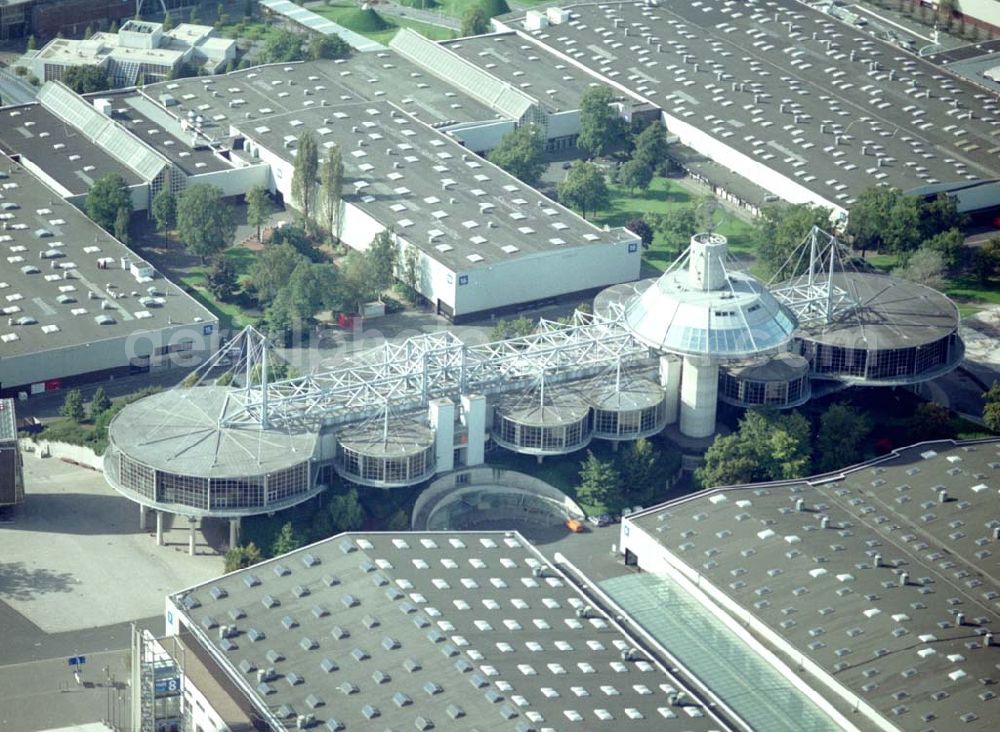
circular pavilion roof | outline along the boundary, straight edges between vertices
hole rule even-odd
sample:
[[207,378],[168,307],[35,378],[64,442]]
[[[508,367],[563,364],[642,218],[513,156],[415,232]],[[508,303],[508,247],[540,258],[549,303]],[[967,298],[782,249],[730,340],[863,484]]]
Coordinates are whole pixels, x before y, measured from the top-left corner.
[[235,390],[220,386],[200,386],[189,388],[177,388],[150,395],[128,405],[113,419],[109,427],[109,441],[116,448],[134,460],[158,470],[175,474],[214,478],[236,478],[264,474],[289,468],[313,457],[317,439],[316,433],[304,429],[262,429],[256,425],[222,427],[219,422],[237,408],[227,397]]
[[956,306],[947,296],[927,286],[883,274],[855,272],[834,273],[833,284],[847,293],[856,305],[835,313],[830,323],[819,321],[803,324],[797,337],[830,346],[867,349],[885,349],[917,347],[938,341],[959,329],[960,317]]
[[434,445],[434,432],[431,428],[405,418],[398,418],[389,420],[388,429],[380,422],[374,420],[366,423],[348,426],[340,431],[337,438],[342,447],[349,449],[370,457],[387,458],[401,458],[419,454]]

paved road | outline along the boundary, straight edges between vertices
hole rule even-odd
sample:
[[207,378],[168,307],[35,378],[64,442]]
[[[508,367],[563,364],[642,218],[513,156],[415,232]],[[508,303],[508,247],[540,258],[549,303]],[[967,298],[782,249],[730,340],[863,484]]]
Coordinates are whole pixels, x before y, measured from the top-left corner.
[[0,68],[0,99],[5,106],[24,104],[34,101],[38,89],[6,69]]

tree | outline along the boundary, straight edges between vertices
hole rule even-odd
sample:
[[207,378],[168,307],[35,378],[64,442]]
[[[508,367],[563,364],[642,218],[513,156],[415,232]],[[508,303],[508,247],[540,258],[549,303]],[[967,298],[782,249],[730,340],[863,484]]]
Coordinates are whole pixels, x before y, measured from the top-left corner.
[[810,471],[810,427],[808,421],[797,412],[781,413],[770,410],[748,410],[740,421],[739,431],[723,436],[717,436],[705,455],[705,463],[695,471],[695,479],[703,487],[709,487],[775,480],[801,478]]
[[920,223],[921,216],[919,199],[913,196],[901,195],[896,202],[885,225],[885,230],[883,235],[884,249],[897,254],[911,251],[917,248],[923,239]]
[[286,324],[294,328],[300,327],[303,322],[311,318],[319,311],[329,307],[335,300],[338,286],[336,269],[330,264],[311,263],[302,258],[294,269],[285,286],[281,288],[274,300],[272,307],[280,312]]
[[465,12],[463,13],[459,32],[461,36],[470,36],[481,35],[489,32],[490,27],[489,18],[483,8],[478,5],[474,5],[467,8]]
[[318,161],[318,152],[316,140],[311,130],[306,130],[298,138],[293,170],[292,189],[292,198],[301,211],[307,227],[311,224],[312,205],[315,199],[317,183]]
[[872,186],[861,192],[849,209],[849,216],[846,234],[852,238],[854,247],[861,250],[863,256],[868,250],[879,251],[884,247],[884,234],[888,228],[888,222],[901,193],[898,189],[882,186]]
[[691,204],[670,209],[661,214],[653,214],[650,218],[652,227],[665,241],[669,248],[677,250],[678,255],[689,245],[691,237],[697,233],[698,226],[696,210]]
[[399,261],[397,263],[397,270],[400,274],[400,282],[403,287],[403,293],[407,300],[412,304],[419,302],[420,294],[418,288],[420,274],[419,267],[419,250],[413,246],[408,246],[404,249],[400,249]]
[[377,298],[380,291],[373,287],[374,278],[371,269],[371,260],[362,253],[351,250],[340,264],[340,286],[336,295],[337,300],[336,307],[340,310],[346,312],[360,312],[362,305]]
[[94,32],[92,27],[89,23],[85,29],[83,37],[85,39],[89,39],[93,36]]
[[600,85],[589,87],[582,97],[580,105],[580,131],[577,141],[577,147],[592,157],[602,155],[624,137],[624,124],[616,109],[612,105],[614,98],[612,91],[606,86]]
[[254,15],[255,0],[246,0],[244,6],[244,18],[250,18]]
[[623,186],[631,193],[638,189],[643,192],[647,190],[653,179],[653,167],[640,159],[634,158],[625,162],[618,170],[618,182]]
[[664,130],[658,122],[654,122],[645,127],[636,139],[634,151],[631,157],[632,161],[639,161],[648,167],[653,174],[665,161],[667,154],[667,144]]
[[829,210],[808,204],[796,204],[792,205],[765,207],[755,225],[754,240],[758,257],[770,275],[777,274],[781,269],[784,278],[790,278],[801,274],[801,269],[808,266],[808,260],[799,263],[791,262],[782,270],[791,255],[802,243],[810,233],[813,227],[829,228]]
[[28,51],[32,51],[37,50],[37,42],[34,35],[32,34],[27,37],[27,45],[26,47]]
[[271,303],[276,297],[281,288],[287,284],[296,268],[301,262],[309,261],[289,244],[275,244],[270,242],[257,254],[250,273],[250,278],[257,297],[258,302],[264,305]]
[[545,168],[544,153],[544,137],[537,125],[524,125],[505,134],[498,144],[488,155],[488,160],[528,185],[535,186]]
[[940,254],[945,266],[952,267],[956,264],[965,241],[965,237],[959,229],[953,227],[940,232],[924,240],[920,248],[934,251]]
[[617,469],[612,461],[604,461],[596,457],[591,450],[587,450],[587,457],[581,464],[581,469],[579,473],[580,483],[577,489],[577,499],[583,503],[598,507],[603,507],[608,511],[619,512],[626,504],[621,488],[621,477]]
[[371,289],[381,298],[381,293],[394,282],[394,270],[398,257],[398,245],[391,229],[386,229],[375,236],[369,247],[365,252],[365,256],[369,263],[368,273],[371,279]]
[[194,5],[191,9],[189,15],[189,23],[192,24],[197,25],[201,23],[200,11],[198,5]]
[[293,247],[297,252],[310,261],[315,261],[321,258],[320,254],[302,225],[292,224],[277,227],[273,230],[268,240],[268,245],[276,245],[287,244]]
[[71,420],[78,423],[82,422],[86,416],[86,412],[81,393],[79,389],[71,389],[66,395],[61,410],[61,414]]
[[951,230],[957,230],[966,224],[966,217],[957,211],[957,199],[945,193],[941,193],[931,200],[919,200],[918,210],[919,216],[920,239],[924,242],[944,232]]
[[603,171],[592,163],[577,161],[570,169],[565,180],[558,185],[558,194],[561,202],[565,205],[580,210],[581,214],[586,217],[587,212],[595,213],[608,204],[610,195],[608,190]]
[[491,341],[503,340],[521,337],[533,334],[537,327],[537,322],[524,316],[509,320],[501,319],[497,321],[491,330],[489,337]]
[[176,226],[176,197],[166,188],[160,190],[152,200],[152,213],[155,223],[157,231],[164,235],[164,243],[166,244],[166,234]]
[[627,444],[618,454],[616,460],[623,490],[629,499],[642,505],[647,505],[655,501],[659,492],[664,488],[666,479],[661,452],[648,439],[641,438]]
[[954,430],[952,426],[950,410],[942,405],[932,402],[924,402],[917,407],[907,424],[909,440],[913,443],[941,439],[948,439],[954,437]]
[[365,517],[365,512],[359,501],[357,490],[352,487],[349,491],[333,496],[328,507],[333,524],[335,532],[360,530],[364,527]]
[[280,556],[286,554],[299,548],[304,544],[304,540],[295,530],[290,522],[286,522],[281,528],[275,538],[271,548],[271,556]]
[[206,275],[206,284],[209,291],[219,300],[224,301],[232,297],[238,289],[238,280],[235,267],[231,259],[223,254],[216,254],[212,258],[210,267]]
[[307,47],[306,56],[309,60],[332,59],[340,59],[347,58],[351,52],[351,47],[337,35],[330,35],[328,36],[314,36],[310,39]]
[[268,221],[273,209],[267,190],[263,186],[257,185],[249,189],[245,196],[245,200],[247,208],[247,224],[256,228],[256,237],[259,242],[261,238],[261,229]]
[[119,25],[117,21],[113,20],[110,25],[108,32],[112,34],[118,33],[119,29]]
[[984,244],[976,249],[973,255],[972,270],[980,284],[986,285],[994,278],[1000,275],[1000,237],[993,237]]
[[96,420],[100,415],[110,409],[112,405],[111,401],[102,385],[96,389],[91,399],[89,407],[89,411],[91,418]]
[[228,549],[224,556],[224,572],[229,573],[252,566],[262,561],[262,557],[260,549],[252,542],[245,546],[240,545]]
[[385,522],[384,530],[389,531],[407,531],[411,529],[410,517],[404,510],[398,509]]
[[92,65],[77,65],[66,68],[61,80],[67,86],[78,94],[84,94],[105,91],[111,87],[107,72],[104,68]]
[[113,233],[115,238],[124,244],[128,246],[130,238],[129,228],[130,222],[130,210],[124,207],[119,209],[115,220]]
[[169,12],[166,12],[162,23],[164,32],[172,30],[174,27],[174,23],[172,17]]
[[937,289],[942,288],[945,283],[945,260],[940,252],[927,247],[922,247],[908,256],[905,265],[895,268],[892,272],[893,276],[922,284]]
[[260,54],[260,60],[265,63],[285,63],[303,60],[304,56],[302,49],[303,36],[287,30],[280,29],[268,38]]
[[320,170],[320,185],[323,214],[326,227],[326,233],[334,240],[339,240],[342,228],[342,192],[344,177],[344,166],[340,146],[333,145],[328,148]]
[[823,473],[860,462],[863,457],[862,447],[872,428],[872,421],[866,413],[860,412],[848,404],[832,404],[821,416],[816,443],[817,469]]
[[107,231],[113,232],[120,209],[131,211],[131,195],[123,177],[116,173],[109,173],[96,180],[88,192],[85,203],[86,212],[93,221]]
[[654,237],[654,229],[643,217],[639,216],[626,221],[625,228],[640,238],[643,248],[648,249],[652,242]]
[[184,189],[177,199],[176,220],[178,236],[184,243],[189,252],[204,259],[227,248],[232,242],[235,235],[236,223],[231,206],[223,200],[222,191],[217,187],[205,184],[197,184]]
[[1000,433],[1000,382],[995,381],[990,389],[983,394],[984,401],[983,420],[985,426],[994,433]]

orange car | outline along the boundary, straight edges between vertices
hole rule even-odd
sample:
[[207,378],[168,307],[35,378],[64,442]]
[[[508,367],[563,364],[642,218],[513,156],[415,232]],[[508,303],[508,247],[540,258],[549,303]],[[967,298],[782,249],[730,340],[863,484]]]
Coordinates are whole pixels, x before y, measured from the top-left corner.
[[584,525],[579,521],[575,519],[568,519],[565,523],[566,527],[573,533],[582,533],[585,529]]

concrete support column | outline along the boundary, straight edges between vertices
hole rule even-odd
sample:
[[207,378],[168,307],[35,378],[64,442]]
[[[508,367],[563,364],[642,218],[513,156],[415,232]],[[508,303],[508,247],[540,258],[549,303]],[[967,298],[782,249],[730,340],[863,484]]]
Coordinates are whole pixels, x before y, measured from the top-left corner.
[[164,543],[163,538],[163,512],[157,509],[156,514],[156,542],[158,546],[163,546]]
[[230,519],[229,524],[229,548],[233,548],[238,545],[240,526],[241,521],[240,517],[235,517]]
[[684,358],[681,381],[679,430],[683,435],[694,438],[706,438],[714,434],[717,408],[718,374],[719,370],[718,363],[688,356]]
[[197,523],[195,518],[191,517],[189,520],[189,553],[191,556],[195,556],[196,534],[196,527]]
[[660,383],[665,391],[665,398],[666,424],[675,424],[678,419],[681,389],[682,360],[675,356],[664,355],[659,358],[659,373]]
[[429,404],[429,421],[435,435],[435,463],[436,471],[440,473],[447,472],[454,468],[454,457],[455,437],[454,433],[455,419],[455,404],[447,398],[433,399]]
[[140,530],[146,530],[147,526],[147,509],[145,505],[139,504]]
[[462,395],[461,400],[463,420],[468,436],[466,452],[466,466],[471,467],[483,464],[485,459],[486,421],[486,397],[479,395]]

